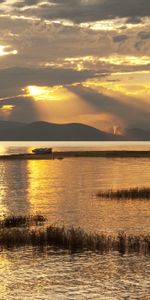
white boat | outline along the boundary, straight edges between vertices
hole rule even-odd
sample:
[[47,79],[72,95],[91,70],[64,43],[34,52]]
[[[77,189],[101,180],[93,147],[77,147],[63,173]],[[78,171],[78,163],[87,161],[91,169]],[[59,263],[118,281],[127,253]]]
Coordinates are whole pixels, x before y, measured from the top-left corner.
[[38,154],[52,154],[52,148],[36,148],[32,150],[33,153]]

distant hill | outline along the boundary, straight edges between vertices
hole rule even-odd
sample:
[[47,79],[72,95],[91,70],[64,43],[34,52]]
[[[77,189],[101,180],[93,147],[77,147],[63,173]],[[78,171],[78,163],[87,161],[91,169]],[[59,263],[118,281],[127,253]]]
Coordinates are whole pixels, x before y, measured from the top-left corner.
[[40,121],[28,124],[19,122],[0,121],[0,140],[3,141],[114,141],[127,140],[134,141],[136,140],[150,141],[150,131],[146,131],[141,129],[134,128],[128,129],[127,128],[124,136],[119,136],[107,133],[90,126],[83,124],[78,123],[62,124],[57,124]]
[[17,122],[9,121],[0,121],[0,131],[7,130],[15,128],[20,128],[26,125],[26,123]]
[[7,141],[35,141],[37,140],[42,141],[105,141],[114,140],[118,139],[117,136],[110,134],[106,133],[95,128],[87,125],[77,123],[65,124],[55,124],[41,121],[28,124],[14,122],[0,121],[0,140]]

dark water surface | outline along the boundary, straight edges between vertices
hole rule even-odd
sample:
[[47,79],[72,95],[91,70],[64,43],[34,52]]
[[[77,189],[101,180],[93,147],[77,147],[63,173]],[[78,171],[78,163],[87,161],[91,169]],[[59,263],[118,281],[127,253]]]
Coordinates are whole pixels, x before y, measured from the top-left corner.
[[[68,158],[63,160],[37,161],[0,161],[0,216],[14,214],[27,214],[41,213],[47,217],[49,223],[60,225],[80,227],[87,231],[96,232],[103,232],[113,234],[119,231],[136,234],[150,233],[150,200],[117,200],[99,199],[95,194],[100,190],[111,188],[124,188],[139,186],[150,186],[150,158]],[[105,254],[101,255],[88,253],[84,254],[77,254],[73,256],[66,253],[56,253],[52,251],[43,253],[26,248],[14,251],[4,251],[0,253],[0,289],[1,299],[30,299],[34,300],[41,299],[140,299],[150,299],[150,270],[149,257],[142,255],[127,255],[122,257],[116,253]],[[88,144],[42,143],[26,143],[1,143],[0,153],[4,154],[29,152],[36,146],[51,146],[57,150],[79,149],[126,150],[150,150],[150,143],[92,143]]]

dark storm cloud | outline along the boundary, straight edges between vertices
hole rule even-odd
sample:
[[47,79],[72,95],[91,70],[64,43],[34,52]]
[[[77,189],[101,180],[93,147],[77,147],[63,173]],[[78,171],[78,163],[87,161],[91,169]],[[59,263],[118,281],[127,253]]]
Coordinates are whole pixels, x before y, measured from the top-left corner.
[[89,0],[91,1],[83,0],[63,0],[65,1],[52,0],[48,1],[53,4],[48,8],[50,9],[45,9],[39,6],[36,9],[31,6],[37,2],[30,0],[26,0],[23,2],[16,2],[15,6],[18,7],[23,6],[28,8],[24,10],[24,13],[35,15],[48,19],[68,19],[73,21],[77,23],[93,21],[118,17],[125,17],[130,18],[133,20],[137,20],[141,17],[150,16],[150,1],[146,0],[125,0],[127,1],[121,0]]
[[21,68],[13,67],[15,68],[1,69],[0,72],[0,88],[4,89],[17,87],[21,87],[29,85],[41,85],[39,86],[45,85],[49,86],[58,85],[72,84],[72,83],[84,81],[86,79],[95,76],[93,71],[78,71],[71,69],[66,69],[38,68],[40,69],[32,68]]

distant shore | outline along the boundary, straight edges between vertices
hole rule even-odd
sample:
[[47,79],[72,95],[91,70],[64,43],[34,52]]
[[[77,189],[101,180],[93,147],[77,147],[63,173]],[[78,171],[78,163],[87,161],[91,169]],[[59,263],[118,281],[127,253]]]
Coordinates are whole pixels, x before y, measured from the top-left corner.
[[80,157],[100,157],[117,158],[130,157],[143,158],[150,157],[150,151],[137,151],[133,150],[127,151],[128,150],[117,151],[119,150],[114,151],[110,150],[112,151],[64,151],[52,152],[52,154],[35,154],[31,153],[17,154],[4,155],[0,155],[0,160],[17,160],[21,159],[26,160],[44,160],[59,159],[75,157],[77,158]]

